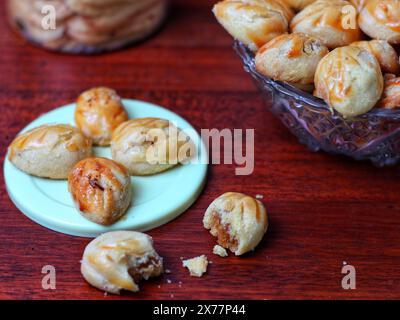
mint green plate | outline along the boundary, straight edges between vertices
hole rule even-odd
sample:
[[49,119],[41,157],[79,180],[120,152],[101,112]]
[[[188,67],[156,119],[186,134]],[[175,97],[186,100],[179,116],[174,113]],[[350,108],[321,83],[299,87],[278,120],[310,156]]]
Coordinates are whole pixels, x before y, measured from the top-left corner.
[[[198,154],[198,163],[180,165],[168,171],[156,175],[143,177],[132,177],[133,195],[132,204],[123,218],[111,226],[101,226],[87,220],[80,215],[76,210],[68,190],[67,181],[58,181],[33,177],[17,169],[6,158],[4,164],[4,174],[7,190],[10,197],[19,210],[32,220],[45,227],[59,232],[76,236],[89,237],[94,237],[102,233],[114,230],[127,230],[146,231],[165,224],[178,216],[191,206],[200,194],[205,183],[207,174],[207,151],[198,134],[190,124],[178,115],[164,108],[145,102],[134,100],[123,100],[124,104],[130,118],[155,117],[167,119],[174,122],[182,129],[192,130],[190,135],[197,146]],[[54,110],[40,117],[28,125],[22,132],[44,124],[64,123],[74,125],[73,117],[75,108],[75,103]],[[111,158],[110,148],[95,147],[94,155]]]

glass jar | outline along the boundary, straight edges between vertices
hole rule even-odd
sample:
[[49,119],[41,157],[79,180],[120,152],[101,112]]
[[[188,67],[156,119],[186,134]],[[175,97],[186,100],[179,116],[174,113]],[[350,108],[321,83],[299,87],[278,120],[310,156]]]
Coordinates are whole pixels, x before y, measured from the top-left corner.
[[152,34],[161,24],[166,16],[167,6],[167,0],[8,0],[8,10],[11,23],[26,39],[40,46],[51,50],[78,54],[82,53],[89,54],[118,49],[128,44],[142,40]]

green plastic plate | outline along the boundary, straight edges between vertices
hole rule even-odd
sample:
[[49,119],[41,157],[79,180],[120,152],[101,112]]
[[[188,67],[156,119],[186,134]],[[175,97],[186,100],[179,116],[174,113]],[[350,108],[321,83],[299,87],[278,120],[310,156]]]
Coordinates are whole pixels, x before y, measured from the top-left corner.
[[[134,100],[124,100],[124,105],[130,118],[155,117],[167,119],[176,123],[179,128],[192,130],[191,138],[195,141],[199,153],[198,162],[184,165],[180,165],[168,171],[151,176],[141,177],[132,176],[133,197],[132,204],[123,218],[111,226],[101,226],[83,218],[75,208],[71,197],[68,191],[67,181],[59,181],[39,178],[31,176],[19,170],[11,164],[6,157],[4,164],[4,174],[7,190],[10,197],[19,210],[32,220],[45,227],[66,234],[84,237],[94,237],[102,233],[114,230],[127,230],[146,231],[162,225],[177,217],[190,207],[199,196],[205,183],[207,175],[207,151],[198,134],[190,124],[178,115],[164,108],[145,102]],[[44,124],[64,123],[74,125],[73,117],[75,108],[75,103],[54,110],[40,117],[28,125],[22,132]],[[94,155],[111,158],[110,148],[94,147]]]

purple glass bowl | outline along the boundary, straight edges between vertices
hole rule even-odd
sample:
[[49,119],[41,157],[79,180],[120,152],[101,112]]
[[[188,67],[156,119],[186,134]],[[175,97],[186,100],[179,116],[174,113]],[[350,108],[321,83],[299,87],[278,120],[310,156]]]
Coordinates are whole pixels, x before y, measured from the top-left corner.
[[357,160],[369,160],[377,166],[381,167],[396,164],[400,159],[400,110],[374,109],[363,115],[349,119],[345,119],[336,112],[332,112],[326,103],[321,99],[317,98],[286,83],[275,81],[257,72],[255,68],[254,55],[246,46],[239,42],[235,42],[234,49],[243,61],[245,71],[250,73],[264,96],[267,105],[274,115],[278,117],[291,132],[298,137],[300,143],[307,145],[309,149],[315,152],[321,150],[333,154],[345,155]]

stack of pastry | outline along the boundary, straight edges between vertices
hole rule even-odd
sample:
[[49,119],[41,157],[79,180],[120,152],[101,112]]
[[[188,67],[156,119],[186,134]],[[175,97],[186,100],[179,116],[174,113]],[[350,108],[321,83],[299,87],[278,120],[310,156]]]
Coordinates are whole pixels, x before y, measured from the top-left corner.
[[213,11],[217,19],[229,33],[255,53],[255,66],[259,73],[274,80],[285,82],[302,90],[312,92],[327,103],[331,109],[336,111],[344,117],[355,117],[363,114],[375,107],[389,109],[400,107],[400,77],[400,65],[396,48],[400,43],[400,0],[245,0],[224,0],[215,5]]
[[[28,39],[48,49],[73,53],[94,53],[116,49],[149,36],[161,23],[165,17],[167,4],[167,0],[137,0],[133,1],[127,0],[9,0],[9,11],[12,24]],[[46,15],[41,11],[47,4],[54,7],[56,15],[56,28],[48,30],[41,25]]]

